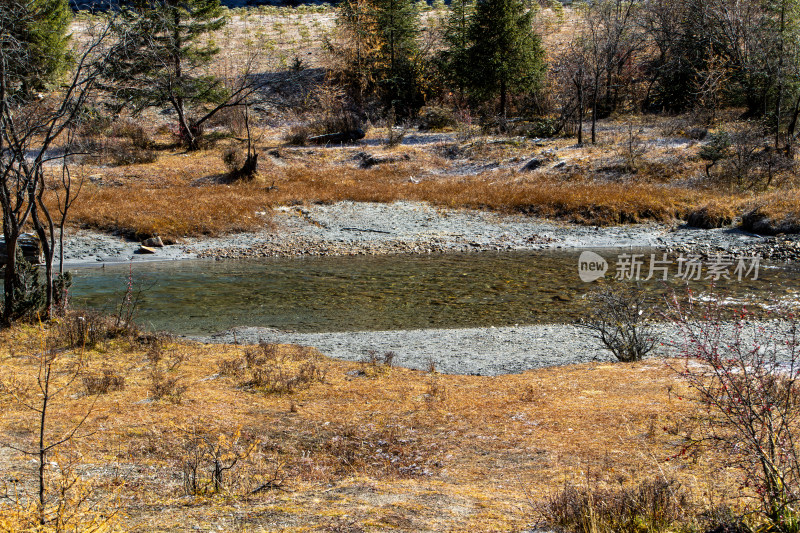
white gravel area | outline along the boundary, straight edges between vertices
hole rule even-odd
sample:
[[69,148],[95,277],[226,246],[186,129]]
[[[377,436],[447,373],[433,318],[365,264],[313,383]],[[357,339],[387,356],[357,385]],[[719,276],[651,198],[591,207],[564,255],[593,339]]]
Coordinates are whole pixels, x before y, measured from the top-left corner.
[[185,238],[183,243],[159,248],[155,254],[138,254],[139,243],[102,233],[80,230],[68,235],[64,258],[69,265],[161,260],[191,259],[199,256],[242,257],[251,255],[344,255],[386,253],[421,253],[459,251],[568,249],[588,248],[657,247],[667,250],[677,247],[692,247],[704,250],[737,250],[763,242],[763,237],[732,229],[705,230],[661,224],[647,224],[601,227],[554,222],[518,214],[509,215],[480,211],[439,208],[423,203],[402,201],[390,204],[342,202],[328,205],[315,205],[277,208],[273,214],[274,228],[255,233],[238,234],[215,238]]

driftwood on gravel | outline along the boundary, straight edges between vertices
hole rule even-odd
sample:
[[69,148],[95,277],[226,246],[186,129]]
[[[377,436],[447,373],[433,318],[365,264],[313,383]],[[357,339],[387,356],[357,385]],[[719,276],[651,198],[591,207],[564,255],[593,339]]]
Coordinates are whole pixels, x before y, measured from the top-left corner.
[[409,154],[391,155],[379,156],[365,152],[359,152],[354,157],[354,159],[359,160],[361,168],[370,168],[377,165],[411,160]]

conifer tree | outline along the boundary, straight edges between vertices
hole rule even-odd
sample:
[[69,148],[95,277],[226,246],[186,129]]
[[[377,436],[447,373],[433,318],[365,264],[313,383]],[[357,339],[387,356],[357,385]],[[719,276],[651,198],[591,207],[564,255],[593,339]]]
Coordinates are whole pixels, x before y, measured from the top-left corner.
[[421,55],[418,40],[420,32],[418,7],[413,0],[347,0],[339,7],[338,18],[341,42],[331,46],[333,54],[342,62],[339,77],[350,86],[353,99],[360,105],[365,104],[368,97],[377,97],[386,108],[393,108],[399,116],[411,115],[421,104],[422,98],[419,83]]
[[[219,0],[137,0],[123,10],[117,29],[119,41],[108,74],[115,88],[115,94],[123,104],[132,104],[135,113],[149,107],[172,106],[177,116],[179,137],[188,148],[197,149],[203,123],[226,104],[231,95],[221,79],[208,73],[208,64],[220,50],[206,35],[222,28],[227,21]],[[202,107],[210,104],[210,110]]]
[[419,100],[416,65],[419,53],[418,38],[420,30],[418,9],[414,0],[374,0],[373,9],[376,30],[380,41],[378,67],[378,82],[382,98],[386,106],[394,108],[400,115],[408,115],[419,106]]
[[459,89],[460,97],[464,97],[465,90],[472,71],[469,60],[468,51],[471,43],[469,32],[470,25],[475,9],[475,0],[451,0],[443,30],[443,40],[447,47],[442,53],[442,59],[445,77]]
[[479,0],[469,28],[470,45],[467,55],[471,69],[469,84],[475,97],[484,101],[499,95],[499,114],[506,116],[509,92],[531,92],[540,86],[545,69],[544,52],[541,40],[532,27],[533,13],[528,9],[524,0]]
[[42,90],[64,72],[69,65],[70,54],[68,49],[70,40],[69,27],[72,17],[71,11],[67,0],[45,0],[9,1],[0,2],[0,33],[5,41],[11,39],[16,44],[12,47],[22,52],[6,64],[7,79],[25,94]]

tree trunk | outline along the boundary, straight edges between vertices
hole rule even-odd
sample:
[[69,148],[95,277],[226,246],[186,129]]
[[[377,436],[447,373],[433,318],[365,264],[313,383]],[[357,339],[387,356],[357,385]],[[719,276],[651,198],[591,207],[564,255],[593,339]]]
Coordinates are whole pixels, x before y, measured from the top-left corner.
[[791,118],[789,124],[787,128],[787,141],[785,153],[787,157],[791,157],[793,153],[793,143],[795,131],[798,119],[798,115],[800,115],[800,97],[795,101],[794,107]]
[[577,87],[578,93],[578,130],[577,134],[578,140],[578,145],[583,145],[583,131],[584,109],[584,102],[583,79],[582,71],[580,71],[578,79]]
[[[44,373],[42,395],[42,401],[40,413],[39,439],[38,454],[38,507],[39,521],[40,525],[45,525],[46,521],[45,510],[45,498],[46,494],[45,479],[45,469],[47,448],[45,446],[45,431],[47,419],[47,411],[49,399],[50,369],[51,371],[50,361],[47,360],[43,369]],[[50,357],[45,352],[41,357]]]
[[782,107],[783,87],[783,72],[784,50],[785,15],[786,4],[785,0],[781,1],[780,24],[780,37],[778,71],[778,92],[776,100],[775,119],[775,147],[776,153],[780,148],[780,131]]
[[46,302],[46,317],[51,318],[53,309],[53,269],[54,247],[54,229],[48,213],[42,203],[42,208],[44,209],[45,219],[49,222],[47,230],[41,220],[37,203],[41,203],[41,198],[30,200],[34,203],[31,215],[31,219],[36,233],[39,239],[44,254],[45,260],[46,282],[45,280]]
[[507,115],[507,87],[505,79],[501,79],[500,84],[500,115],[505,119]]
[[597,109],[598,91],[598,87],[599,79],[595,76],[595,82],[593,90],[592,101],[592,111],[591,134],[591,142],[593,145],[596,144],[596,127]]
[[9,325],[11,321],[16,302],[16,288],[18,285],[18,280],[16,274],[16,251],[19,234],[19,229],[14,229],[5,233],[6,254],[4,281],[4,297],[3,320],[4,324]]

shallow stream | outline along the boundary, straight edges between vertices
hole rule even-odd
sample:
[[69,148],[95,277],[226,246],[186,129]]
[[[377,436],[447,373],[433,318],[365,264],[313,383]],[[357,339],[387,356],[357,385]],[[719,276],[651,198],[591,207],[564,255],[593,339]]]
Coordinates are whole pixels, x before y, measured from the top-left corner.
[[[571,322],[587,312],[586,294],[599,287],[599,283],[584,283],[578,276],[579,251],[546,251],[404,256],[373,256],[231,260],[189,260],[118,265],[76,269],[72,297],[73,305],[114,311],[122,300],[131,274],[134,288],[143,289],[136,311],[136,321],[145,327],[190,335],[205,335],[237,326],[257,326],[304,332],[318,332],[479,327]],[[782,265],[761,265],[756,281],[749,276],[737,281],[733,265],[729,270],[731,279],[718,281],[715,290],[736,301],[760,302],[767,305],[800,300],[800,270]],[[685,282],[674,278],[678,265],[673,257],[668,282],[649,280],[641,283],[651,291],[654,304],[660,300],[667,286],[685,292]],[[628,249],[599,251],[610,263],[604,280],[612,281],[619,254],[634,252]],[[651,252],[661,259],[661,251],[635,250],[643,255],[642,278],[647,276]],[[712,281],[702,280],[691,283],[696,294],[708,293]]]

